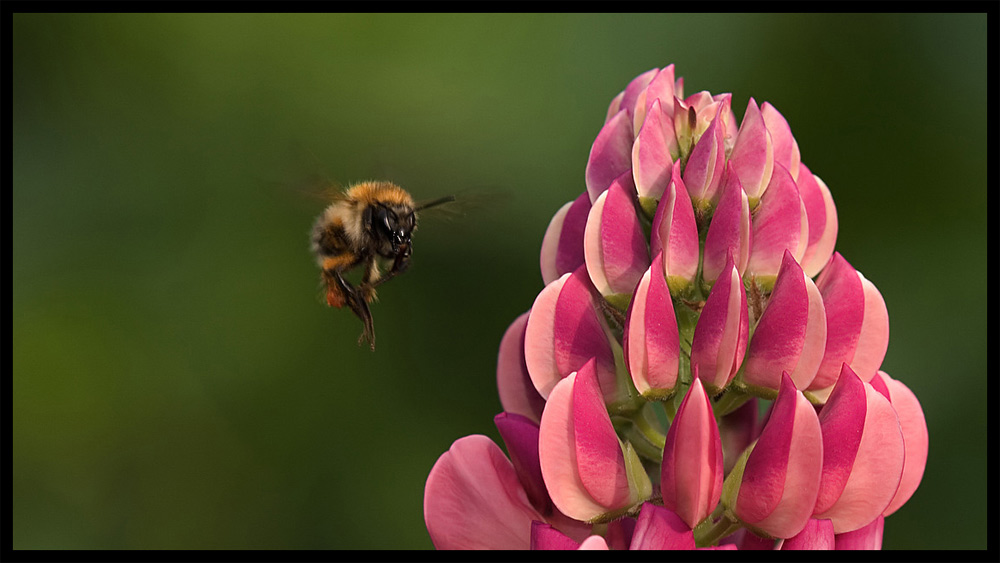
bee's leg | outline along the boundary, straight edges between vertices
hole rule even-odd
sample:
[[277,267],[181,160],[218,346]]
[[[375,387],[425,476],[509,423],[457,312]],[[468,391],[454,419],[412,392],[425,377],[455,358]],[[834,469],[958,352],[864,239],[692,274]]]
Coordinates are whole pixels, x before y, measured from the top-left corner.
[[377,287],[382,284],[405,271],[408,267],[410,262],[410,258],[412,250],[410,245],[407,245],[406,247],[396,254],[392,267],[385,275],[378,279],[373,283],[373,287]]
[[370,259],[366,267],[362,277],[362,282],[359,287],[362,296],[366,302],[371,303],[377,299],[376,287],[381,276],[378,265],[377,256],[373,254]]
[[375,350],[375,338],[373,324],[373,318],[367,303],[359,290],[350,285],[341,275],[339,271],[335,271],[333,275],[340,289],[346,297],[345,301],[354,313],[364,323],[364,329],[358,340],[360,346],[366,339],[370,344],[371,349]]

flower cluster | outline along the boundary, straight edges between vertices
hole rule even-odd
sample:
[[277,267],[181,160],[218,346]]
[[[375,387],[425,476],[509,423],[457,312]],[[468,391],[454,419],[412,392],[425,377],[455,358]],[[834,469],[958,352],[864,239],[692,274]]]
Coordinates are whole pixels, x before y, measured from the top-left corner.
[[879,370],[888,346],[888,313],[878,289],[834,250],[838,219],[829,189],[804,163],[786,120],[772,105],[751,100],[738,123],[728,94],[701,92],[685,97],[672,65],[637,76],[611,103],[586,165],[586,190],[555,213],[542,241],[540,263],[544,286],[529,310],[512,322],[500,344],[496,380],[504,411],[494,419],[508,453],[479,434],[458,439],[432,468],[425,487],[424,516],[436,548],[578,549],[851,549],[880,547],[884,520],[911,497],[923,476],[929,442],[919,401],[905,385]]

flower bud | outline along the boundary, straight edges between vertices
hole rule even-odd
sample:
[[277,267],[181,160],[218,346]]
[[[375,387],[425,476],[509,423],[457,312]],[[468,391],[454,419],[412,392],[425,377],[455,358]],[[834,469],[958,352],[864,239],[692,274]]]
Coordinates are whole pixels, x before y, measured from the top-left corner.
[[798,178],[801,157],[797,143],[785,118],[768,102],[764,102],[761,106],[761,114],[767,129],[771,136],[774,156],[774,162],[785,167],[794,179]]
[[691,200],[679,172],[679,167],[674,166],[671,179],[657,207],[652,223],[650,242],[650,254],[654,256],[663,251],[663,266],[662,271],[672,295],[679,295],[692,289],[697,272],[699,260],[699,244],[698,231]]
[[524,338],[529,313],[523,313],[508,327],[500,343],[497,364],[497,384],[499,397],[505,412],[523,415],[537,423],[540,419],[544,404],[544,399],[538,392],[531,380],[524,357]]
[[699,379],[694,379],[673,420],[667,433],[662,462],[660,486],[664,507],[673,511],[692,529],[712,513],[719,501],[723,482],[723,455],[719,432],[713,413],[711,403]]
[[696,547],[694,536],[690,527],[686,525],[682,518],[668,508],[655,505],[647,502],[642,505],[629,549],[634,550],[690,550]]
[[905,457],[900,484],[890,504],[883,512],[883,516],[889,516],[901,507],[913,494],[921,481],[926,465],[929,438],[925,417],[919,402],[913,392],[901,382],[893,379],[883,371],[878,371],[872,382],[873,386],[884,385],[890,402],[898,417],[903,437]]
[[730,156],[730,162],[743,188],[747,194],[751,209],[755,209],[770,182],[774,164],[774,152],[772,139],[760,110],[754,99],[750,98],[742,123]]
[[683,178],[685,186],[690,193],[693,205],[701,210],[707,210],[713,207],[718,200],[719,196],[718,192],[725,169],[726,159],[724,143],[724,136],[725,132],[721,123],[724,112],[720,111],[712,120],[708,128],[698,141],[692,150],[684,171]]
[[795,260],[799,260],[804,253],[808,236],[807,214],[794,181],[786,169],[778,163],[774,168],[770,183],[753,217],[753,232],[750,256],[746,270],[767,292],[772,288],[785,251],[790,251]]
[[690,356],[692,375],[697,374],[710,394],[715,395],[725,388],[736,374],[743,360],[747,345],[749,320],[745,289],[730,252],[721,274],[709,294],[694,332]]
[[635,451],[619,440],[611,423],[598,382],[594,360],[589,360],[581,368],[556,384],[548,398],[540,425],[539,444],[540,465],[545,484],[555,506],[568,517],[589,522],[606,521],[622,514],[649,497],[652,492],[652,485]]
[[624,359],[636,389],[644,396],[651,399],[664,399],[673,394],[678,378],[680,351],[678,328],[670,293],[662,274],[663,253],[657,255],[652,264],[640,280],[627,311],[623,337]]
[[573,271],[585,262],[583,242],[585,227],[591,204],[588,193],[584,191],[576,200],[569,202],[557,211],[550,222],[543,239],[540,255],[540,267],[544,284],[548,284],[557,279],[562,275]]
[[589,213],[584,233],[584,254],[587,270],[595,287],[602,295],[631,294],[643,273],[649,265],[649,256],[645,237],[635,209],[635,190],[630,172],[626,172],[611,183],[610,187],[599,195]]
[[829,188],[802,163],[796,182],[803,204],[806,210],[808,226],[808,239],[806,249],[799,263],[808,277],[815,277],[828,262],[835,246],[838,229],[836,209]]
[[812,280],[805,275],[790,253],[786,250],[783,257],[780,270],[769,301],[756,327],[743,368],[743,382],[764,395],[776,394],[780,384],[782,372],[788,372],[798,389],[806,389],[815,376],[825,351],[827,323],[825,310],[820,292]]
[[752,240],[751,217],[747,195],[744,191],[731,165],[727,164],[727,171],[724,179],[719,202],[715,210],[705,238],[703,258],[702,277],[705,283],[709,286],[715,282],[727,259],[727,252],[732,254],[741,277],[749,262]]
[[847,364],[843,364],[843,370],[826,403],[819,414],[823,445],[823,475],[814,512],[815,518],[832,520],[835,533],[853,531],[871,522],[885,510],[896,493],[902,475],[904,456],[904,442],[897,415],[886,397],[871,385],[861,380]]
[[660,100],[654,100],[647,113],[632,147],[632,169],[638,197],[643,198],[659,199],[670,181],[673,165],[671,146],[676,153],[676,139],[674,135],[672,119],[663,113]]
[[597,197],[608,188],[612,181],[631,169],[631,157],[633,140],[632,121],[628,111],[622,109],[606,122],[599,133],[591,149],[587,165],[585,177],[587,189],[591,202],[596,201]]
[[821,429],[815,410],[787,374],[783,374],[780,388],[769,417],[757,441],[739,461],[724,483],[722,500],[731,512],[756,533],[779,538],[790,538],[802,531],[813,513],[822,473],[824,456]]

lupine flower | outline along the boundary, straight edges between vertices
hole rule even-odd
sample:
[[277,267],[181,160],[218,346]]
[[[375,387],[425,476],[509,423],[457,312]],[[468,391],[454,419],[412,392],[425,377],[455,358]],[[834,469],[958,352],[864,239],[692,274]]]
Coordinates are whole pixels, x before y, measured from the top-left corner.
[[432,468],[425,490],[425,522],[438,548],[601,549],[880,549],[885,518],[901,509],[920,484],[928,455],[928,427],[918,399],[906,386],[880,370],[888,348],[888,313],[881,293],[835,249],[839,223],[830,188],[803,162],[809,147],[800,147],[786,118],[770,102],[750,99],[740,120],[734,115],[731,94],[685,93],[672,65],[640,74],[612,99],[585,164],[581,192],[555,212],[542,239],[539,263],[543,284],[529,311],[517,317],[500,339],[496,379],[503,412],[494,419],[508,454],[483,435],[458,439]]

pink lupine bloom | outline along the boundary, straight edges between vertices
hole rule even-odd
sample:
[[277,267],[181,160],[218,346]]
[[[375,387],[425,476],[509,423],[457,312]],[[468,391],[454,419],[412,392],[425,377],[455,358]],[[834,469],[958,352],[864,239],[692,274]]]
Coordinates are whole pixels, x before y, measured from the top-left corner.
[[583,185],[555,212],[542,237],[539,262],[543,285],[528,310],[513,321],[499,342],[496,383],[503,412],[494,419],[508,454],[484,435],[461,438],[433,465],[425,487],[424,514],[431,538],[437,548],[596,549],[881,549],[884,519],[901,509],[917,490],[927,464],[928,429],[920,403],[910,389],[881,370],[888,348],[888,313],[882,293],[835,249],[839,225],[832,191],[806,163],[810,149],[796,142],[790,122],[770,102],[750,99],[740,119],[733,113],[732,94],[701,91],[687,96],[671,65],[641,73],[611,100],[583,168]]

